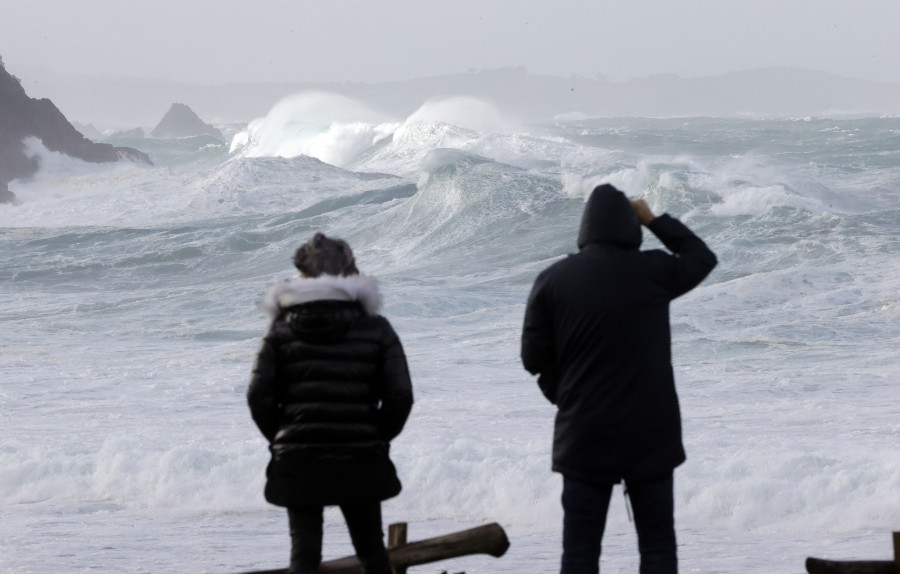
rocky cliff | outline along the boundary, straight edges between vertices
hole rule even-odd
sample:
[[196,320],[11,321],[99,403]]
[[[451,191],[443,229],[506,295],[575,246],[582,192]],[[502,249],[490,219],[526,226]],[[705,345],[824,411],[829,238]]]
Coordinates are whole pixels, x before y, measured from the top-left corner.
[[151,133],[153,137],[174,139],[202,135],[208,135],[217,139],[224,141],[224,136],[218,129],[204,122],[189,106],[179,103],[174,103]]
[[32,176],[40,168],[36,158],[29,158],[24,151],[23,140],[28,137],[37,137],[47,149],[89,162],[114,162],[123,159],[151,164],[147,155],[133,148],[115,147],[108,144],[95,143],[85,138],[65,117],[49,99],[33,99],[28,96],[17,78],[8,73],[0,61],[0,202],[14,201],[14,196],[8,189],[8,183],[13,180]]

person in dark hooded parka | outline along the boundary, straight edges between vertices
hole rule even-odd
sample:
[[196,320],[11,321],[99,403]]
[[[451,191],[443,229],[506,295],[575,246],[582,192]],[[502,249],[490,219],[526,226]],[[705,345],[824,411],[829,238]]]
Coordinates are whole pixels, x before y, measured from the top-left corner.
[[[698,285],[718,263],[715,256],[702,240],[678,220],[666,214],[655,217],[643,200],[630,201],[623,193],[607,183],[594,189],[586,203],[577,242],[579,252],[556,262],[537,276],[527,303],[520,353],[525,369],[539,376],[538,385],[549,401],[557,405],[553,445],[552,468],[563,475],[562,503],[564,508],[562,574],[597,573],[603,532],[613,485],[624,480],[634,515],[641,558],[640,574],[677,572],[673,493],[673,470],[685,460],[680,415],[671,362],[669,302]],[[643,223],[670,250],[640,250]]]
[[358,273],[352,252],[346,242],[319,233],[297,250],[293,260],[302,275],[273,285],[262,304],[273,321],[258,353],[247,395],[252,417],[268,441],[271,459],[267,469],[266,500],[276,505],[287,507],[292,544],[289,574],[319,573],[324,506],[338,505],[345,518],[356,553],[368,574],[387,574],[392,572],[383,538],[380,502],[398,494],[402,488],[389,455],[389,442],[401,432],[414,401],[409,372],[401,342],[388,320],[379,314],[381,298],[374,280]]

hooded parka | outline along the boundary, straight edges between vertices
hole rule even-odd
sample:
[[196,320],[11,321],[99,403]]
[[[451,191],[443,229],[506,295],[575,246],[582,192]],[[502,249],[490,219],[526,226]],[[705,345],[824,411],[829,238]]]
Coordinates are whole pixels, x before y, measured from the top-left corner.
[[273,320],[259,350],[247,396],[253,419],[270,444],[271,460],[267,470],[266,498],[271,503],[286,507],[340,505],[383,500],[399,494],[401,486],[389,455],[389,442],[401,432],[413,404],[412,389],[406,358],[399,339],[388,320],[378,314],[380,296],[373,279],[358,275],[342,277],[325,275],[315,278],[295,278],[274,285],[262,304]]
[[624,480],[639,482],[663,477],[685,460],[679,407],[671,364],[669,302],[698,285],[717,264],[714,253],[680,221],[663,213],[647,226],[672,253],[661,250],[640,251],[641,227],[627,196],[610,185],[596,187],[586,204],[578,238],[579,252],[553,264],[538,275],[528,300],[522,337],[521,356],[525,369],[539,376],[538,384],[547,398],[558,406],[553,441],[553,470],[573,479],[588,483],[609,484]]

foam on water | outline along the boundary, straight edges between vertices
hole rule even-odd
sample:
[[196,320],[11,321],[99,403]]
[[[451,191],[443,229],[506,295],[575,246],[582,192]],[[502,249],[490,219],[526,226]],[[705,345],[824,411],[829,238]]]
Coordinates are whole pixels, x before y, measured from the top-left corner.
[[483,133],[500,132],[508,133],[520,131],[521,128],[514,119],[506,116],[493,104],[487,101],[467,96],[452,96],[432,99],[426,102],[409,117],[400,129],[401,134],[406,126],[422,123],[444,123]]
[[[397,270],[424,262],[458,270],[474,257],[479,257],[479,267],[487,267],[492,260],[518,258],[515,247],[528,230],[520,227],[530,224],[535,215],[566,199],[559,194],[559,184],[554,180],[458,150],[438,149],[429,153],[421,163],[422,174],[417,185],[419,191],[407,201],[393,206],[367,220],[356,232],[361,240],[391,259],[385,266]],[[527,260],[531,254],[522,253],[522,259]]]
[[266,117],[252,121],[245,130],[235,135],[231,145],[231,153],[237,152],[246,157],[293,157],[304,155],[316,158],[331,164],[341,166],[346,164],[356,156],[392,133],[398,124],[392,122],[384,114],[380,114],[349,98],[335,94],[316,92],[307,92],[288,97],[276,104]]
[[[232,571],[280,566],[288,555],[284,511],[268,507],[261,496],[268,453],[246,410],[244,395],[253,354],[267,323],[257,306],[268,284],[291,273],[289,258],[297,244],[319,229],[349,239],[362,270],[379,277],[388,315],[404,341],[417,393],[413,416],[391,450],[406,490],[385,504],[385,521],[408,521],[415,539],[498,519],[512,536],[511,553],[501,560],[473,558],[452,563],[454,571],[549,572],[558,567],[560,480],[549,471],[553,410],[518,363],[518,339],[525,299],[536,272],[573,249],[584,197],[595,184],[608,181],[687,221],[718,253],[721,264],[704,284],[672,305],[673,350],[689,459],[676,473],[676,501],[683,568],[686,572],[798,572],[806,555],[882,558],[881,541],[900,519],[900,431],[895,412],[900,360],[899,170],[881,160],[895,140],[893,120],[854,123],[610,120],[536,127],[529,133],[492,125],[454,125],[448,115],[422,112],[340,167],[309,157],[254,157],[242,152],[156,166],[83,164],[30,145],[43,167],[34,181],[13,183],[20,205],[0,205],[0,322],[0,407],[0,499],[3,505],[1,570]],[[617,489],[605,541],[604,569],[635,570],[634,536]],[[363,121],[365,140],[382,119],[328,110],[315,119],[325,131]],[[331,557],[351,550],[338,513],[327,513],[325,554]],[[287,142],[285,121],[268,133]],[[172,156],[195,153],[172,142]]]
[[306,155],[334,165],[367,171],[386,170],[396,173],[413,171],[428,150],[440,147],[460,147],[468,141],[476,140],[484,133],[517,131],[517,124],[502,114],[493,104],[474,98],[461,96],[438,98],[428,101],[402,122],[389,119],[344,96],[322,93],[301,93],[282,100],[263,118],[255,120],[233,138],[230,151],[246,157],[292,157]]
[[196,172],[173,167],[153,167],[127,163],[115,164],[90,164],[68,158],[58,158],[59,154],[47,151],[39,142],[34,144],[40,151],[43,168],[31,182],[13,182],[10,186],[20,204],[16,206],[0,206],[0,224],[4,227],[63,227],[73,225],[114,226],[153,226],[209,218],[282,213],[286,211],[300,211],[325,201],[403,185],[403,179],[386,174],[370,174],[349,172],[307,156],[288,158],[255,158],[235,157],[210,167],[201,167]]

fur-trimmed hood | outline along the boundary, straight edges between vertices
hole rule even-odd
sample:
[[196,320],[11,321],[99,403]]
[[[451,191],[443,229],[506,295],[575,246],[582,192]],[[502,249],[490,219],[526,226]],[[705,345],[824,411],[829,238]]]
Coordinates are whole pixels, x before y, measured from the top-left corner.
[[360,275],[340,276],[322,275],[315,278],[304,278],[297,276],[278,282],[269,289],[261,305],[266,314],[271,318],[276,317],[281,310],[295,305],[318,300],[359,301],[368,316],[377,315],[381,309],[382,299],[375,278]]

